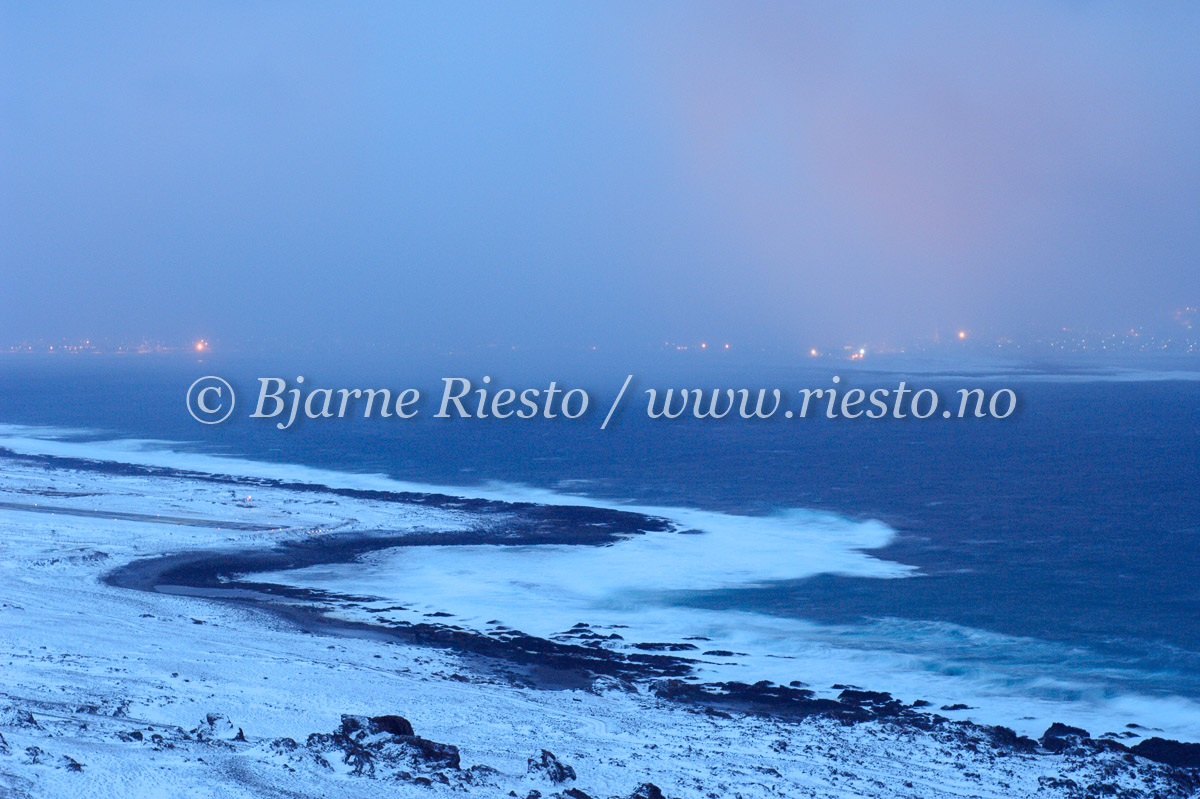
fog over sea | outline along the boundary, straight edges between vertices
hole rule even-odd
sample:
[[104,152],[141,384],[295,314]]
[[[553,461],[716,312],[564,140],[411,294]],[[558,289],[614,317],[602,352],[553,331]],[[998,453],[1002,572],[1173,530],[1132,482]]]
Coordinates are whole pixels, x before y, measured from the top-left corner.
[[[638,371],[632,391],[673,387],[824,387],[839,373],[844,387],[894,386],[897,377],[945,392],[978,386],[1014,388],[1020,398],[1019,412],[1004,420],[648,420],[638,398],[601,433],[599,424],[625,373],[611,368],[572,382],[571,375],[499,373],[476,363],[355,375],[349,367],[314,373],[238,360],[98,356],[72,359],[11,358],[0,373],[0,447],[401,489],[420,486],[463,495],[624,507],[668,517],[693,534],[652,533],[608,547],[427,547],[378,552],[359,563],[316,567],[271,577],[280,582],[396,598],[482,626],[490,618],[543,637],[583,622],[630,625],[645,641],[708,637],[705,647],[741,654],[707,659],[716,678],[853,684],[915,700],[969,705],[949,715],[1040,733],[1051,720],[1082,724],[1098,735],[1134,723],[1200,741],[1200,496],[1200,382],[1189,372],[922,367],[924,372],[851,369],[841,362],[753,368],[674,363]],[[307,385],[419,387],[427,397],[417,420],[302,420],[286,432],[244,417],[245,405],[226,425],[201,426],[188,417],[182,399],[190,381],[204,374],[224,375],[240,389],[252,389],[258,376],[307,374]],[[516,388],[556,379],[591,390],[594,408],[581,420],[432,420],[442,376],[483,376]]]

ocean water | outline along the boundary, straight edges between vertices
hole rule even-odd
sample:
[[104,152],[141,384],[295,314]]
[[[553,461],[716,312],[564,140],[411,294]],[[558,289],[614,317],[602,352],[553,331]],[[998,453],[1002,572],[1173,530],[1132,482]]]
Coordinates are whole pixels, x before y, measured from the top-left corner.
[[[902,375],[912,384],[943,389],[1003,385],[1019,392],[1020,410],[1007,420],[847,420],[743,421],[649,420],[628,409],[601,433],[604,407],[581,420],[355,420],[304,422],[285,432],[240,417],[211,428],[190,420],[182,396],[193,378],[215,372],[252,394],[255,376],[309,374],[309,385],[414,385],[435,393],[442,375],[489,373],[468,364],[400,368],[374,381],[330,367],[322,376],[235,361],[163,358],[9,359],[0,366],[0,424],[86,429],[75,441],[111,455],[206,468],[205,463],[371,485],[451,487],[464,494],[627,507],[665,515],[700,534],[652,536],[610,547],[432,548],[377,554],[361,564],[314,568],[277,579],[410,598],[414,592],[465,620],[496,618],[535,634],[551,634],[580,621],[632,624],[645,641],[700,634],[744,656],[711,667],[719,677],[853,683],[901,696],[971,704],[971,717],[1037,732],[1053,719],[1082,723],[1098,733],[1134,722],[1200,741],[1200,384],[1193,372],[1151,373],[980,368]],[[691,362],[657,364],[638,375],[635,391],[654,386],[823,387],[838,372],[847,386],[893,386],[897,375],[829,366],[747,368]],[[614,394],[625,374],[579,368],[580,383],[605,400]]]

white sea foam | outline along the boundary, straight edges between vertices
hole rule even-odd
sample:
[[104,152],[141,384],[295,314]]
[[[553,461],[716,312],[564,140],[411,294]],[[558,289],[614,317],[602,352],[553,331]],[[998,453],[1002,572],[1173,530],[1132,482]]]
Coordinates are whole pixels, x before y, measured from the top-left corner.
[[[323,565],[297,571],[257,575],[257,579],[360,596],[368,595],[407,605],[408,611],[391,615],[401,621],[426,621],[426,612],[452,612],[452,623],[485,630],[491,618],[538,637],[551,637],[585,621],[604,634],[615,629],[627,642],[684,642],[703,635],[698,651],[685,654],[700,661],[698,673],[703,679],[788,682],[798,679],[829,695],[837,682],[890,692],[907,701],[923,699],[937,706],[964,703],[972,709],[948,715],[1010,726],[1025,734],[1038,735],[1054,720],[1083,726],[1098,734],[1135,722],[1187,740],[1200,740],[1200,704],[1180,698],[1146,696],[1133,691],[1141,676],[1102,665],[1098,658],[1062,645],[996,634],[945,623],[882,619],[859,625],[827,625],[745,611],[700,609],[675,604],[674,590],[695,589],[705,581],[713,588],[761,583],[765,575],[804,574],[819,569],[783,536],[751,541],[753,527],[740,536],[725,532],[691,536],[653,534],[607,547],[419,547],[376,553],[361,563]],[[733,657],[703,655],[704,651],[734,651]],[[808,528],[798,524],[793,533],[798,540]],[[789,514],[776,521],[798,521]]]

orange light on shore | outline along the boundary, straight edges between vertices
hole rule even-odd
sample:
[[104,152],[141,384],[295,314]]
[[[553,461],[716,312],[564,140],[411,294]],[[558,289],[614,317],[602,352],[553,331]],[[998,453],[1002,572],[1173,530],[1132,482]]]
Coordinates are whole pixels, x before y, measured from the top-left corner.
[[966,339],[966,335],[967,335],[965,331],[959,331],[957,335],[960,340]]
[[207,347],[207,341],[201,340],[196,342],[195,346],[195,350],[198,352],[204,351]]

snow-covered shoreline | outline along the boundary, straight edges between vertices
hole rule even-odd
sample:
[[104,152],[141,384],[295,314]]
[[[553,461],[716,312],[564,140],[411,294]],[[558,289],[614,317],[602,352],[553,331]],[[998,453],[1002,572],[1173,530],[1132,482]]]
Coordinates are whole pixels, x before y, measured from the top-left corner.
[[[1130,755],[1117,744],[1063,734],[1040,743],[1004,739],[995,729],[946,720],[919,724],[871,713],[856,721],[837,711],[790,719],[719,696],[708,697],[692,683],[600,678],[580,687],[550,689],[504,673],[476,655],[357,630],[315,635],[254,605],[114,587],[104,578],[133,562],[179,552],[245,551],[316,535],[384,530],[395,535],[475,531],[480,524],[468,505],[406,503],[167,475],[74,468],[64,461],[0,458],[0,521],[4,531],[0,562],[0,655],[6,674],[0,719],[0,794],[40,796],[129,796],[422,795],[449,791],[486,796],[574,791],[594,797],[629,796],[651,782],[669,796],[1074,796],[1090,785],[1112,785],[1118,795],[1195,796],[1197,774]],[[412,721],[416,739],[362,720],[393,715]],[[113,513],[117,517],[24,511],[22,503]],[[850,693],[845,708],[889,701]],[[238,522],[238,527],[180,524],[179,519]],[[430,741],[456,748],[454,763]]]

